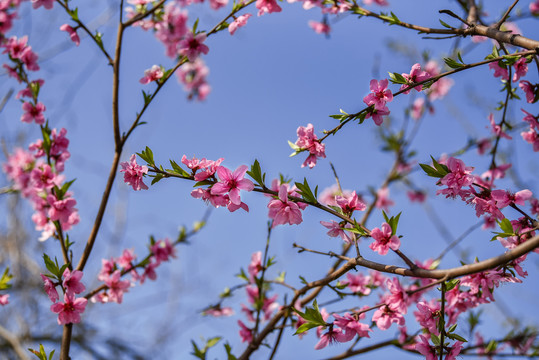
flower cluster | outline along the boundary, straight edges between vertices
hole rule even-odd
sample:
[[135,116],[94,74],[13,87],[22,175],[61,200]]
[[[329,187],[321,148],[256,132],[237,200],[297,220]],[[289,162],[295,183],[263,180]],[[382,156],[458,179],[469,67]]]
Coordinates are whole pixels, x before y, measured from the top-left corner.
[[183,155],[181,162],[192,170],[192,175],[195,181],[200,181],[209,180],[214,182],[206,188],[199,187],[191,192],[191,197],[200,198],[216,207],[227,207],[229,211],[233,212],[241,208],[248,212],[248,206],[241,199],[240,190],[253,191],[254,185],[252,181],[244,178],[248,168],[244,165],[240,166],[234,171],[220,165],[224,159],[221,158],[216,161],[208,160],[204,158],[200,160],[194,157],[190,160]]
[[[70,155],[67,149],[69,142],[65,136],[67,131],[63,129],[59,130],[48,130],[49,135],[48,143],[44,145],[43,140],[39,140],[29,146],[32,152],[17,148],[8,158],[7,163],[3,165],[3,169],[13,184],[13,188],[21,192],[22,196],[26,198],[31,202],[35,212],[32,217],[38,231],[43,231],[40,240],[45,240],[54,234],[57,223],[64,232],[79,223],[79,216],[76,207],[76,200],[72,197],[72,193],[67,191],[69,184],[63,185],[64,176],[60,174],[63,170],[65,161]],[[48,153],[49,163],[42,159]]]
[[[53,303],[50,308],[51,311],[58,314],[58,324],[63,325],[71,323],[79,323],[81,319],[80,316],[85,310],[87,303],[87,299],[83,297],[78,298],[74,295],[82,293],[86,289],[84,285],[81,281],[83,275],[82,271],[76,270],[72,271],[67,267],[62,274],[62,281],[57,282],[53,281],[54,277],[51,277],[41,274],[41,277],[44,283],[44,289],[52,303]],[[64,302],[59,301],[59,295],[57,289],[56,288],[60,286],[64,294]]]
[[301,210],[304,210],[307,206],[307,204],[300,202],[296,202],[289,200],[288,196],[300,197],[295,186],[291,186],[287,183],[280,183],[276,178],[272,182],[272,190],[277,192],[278,196],[271,199],[267,206],[269,210],[268,217],[273,220],[273,227],[282,224],[300,224],[303,220]]
[[529,126],[528,130],[521,132],[521,135],[524,140],[533,146],[533,152],[539,152],[539,115],[535,116],[526,111],[522,109],[522,111],[527,115],[523,119]]
[[123,168],[119,171],[124,173],[124,182],[129,185],[133,187],[133,190],[137,191],[143,189],[147,191],[148,187],[143,181],[143,176],[148,173],[148,168],[145,166],[138,165],[136,161],[136,155],[132,154],[129,162],[124,162],[120,163],[121,168]]
[[300,126],[297,130],[297,134],[298,138],[295,143],[295,146],[302,150],[307,150],[310,154],[307,158],[302,165],[302,167],[308,166],[309,168],[313,168],[316,164],[318,158],[325,158],[325,145],[320,142],[317,137],[314,133],[314,129],[313,125],[309,123],[306,127]]
[[371,94],[369,94],[363,98],[363,102],[369,106],[368,112],[366,118],[372,117],[376,125],[381,125],[383,121],[382,116],[388,115],[390,112],[386,105],[386,103],[393,101],[393,96],[392,92],[388,88],[389,81],[385,79],[378,81],[374,79],[370,81],[370,86]]
[[[164,240],[152,241],[150,248],[150,255],[139,263],[135,263],[136,257],[133,249],[125,249],[120,257],[108,259],[102,259],[102,267],[100,272],[97,277],[107,288],[103,291],[99,292],[91,298],[92,302],[106,303],[111,302],[122,303],[124,293],[128,291],[130,287],[135,286],[135,283],[143,284],[147,278],[153,280],[157,279],[156,268],[164,262],[176,257],[176,250],[173,243],[166,237]],[[128,273],[131,275],[131,279],[122,280],[122,276]],[[141,274],[136,270],[139,268],[143,268]]]

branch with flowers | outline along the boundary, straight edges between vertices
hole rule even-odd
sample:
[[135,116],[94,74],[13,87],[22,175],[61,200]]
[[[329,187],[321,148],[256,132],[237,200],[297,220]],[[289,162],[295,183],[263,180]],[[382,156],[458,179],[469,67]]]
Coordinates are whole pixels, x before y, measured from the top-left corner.
[[[316,331],[316,350],[322,350],[330,344],[354,342],[346,351],[331,358],[342,359],[394,345],[397,349],[430,359],[451,359],[474,352],[488,357],[506,348],[521,357],[538,355],[537,331],[513,329],[503,339],[497,333],[487,344],[476,326],[479,320],[473,310],[493,302],[501,284],[526,282],[528,258],[539,251],[539,201],[530,187],[501,182],[512,170],[502,146],[517,142],[511,134],[519,131],[529,153],[539,151],[539,117],[529,105],[539,102],[539,87],[529,64],[538,63],[539,41],[524,36],[508,22],[519,8],[519,0],[500,9],[501,15],[489,21],[482,4],[473,0],[455,2],[455,7],[439,10],[441,29],[402,21],[396,13],[371,10],[390,5],[384,0],[301,1],[304,9],[319,8],[323,22],[309,21],[315,33],[328,35],[332,32],[331,19],[350,15],[373,19],[441,39],[455,39],[454,51],[442,60],[444,65],[429,57],[412,65],[409,73],[389,72],[389,77],[371,79],[360,111],[329,116],[339,122],[318,136],[312,123],[297,128],[297,141],[288,141],[294,155],[309,152],[301,167],[315,168],[329,155],[334,135],[343,136],[343,130],[356,119],[362,130],[373,125],[365,120],[372,118],[386,152],[393,158],[383,180],[371,187],[354,174],[355,191],[343,189],[335,165],[331,164],[337,186],[320,192],[311,175],[298,182],[280,175],[269,183],[259,161],[234,168],[225,166],[223,158],[212,160],[183,155],[180,161],[169,160],[170,168],[157,162],[149,145],[123,162],[123,152],[134,133],[148,123],[149,113],[175,73],[189,100],[207,100],[211,90],[204,56],[210,56],[209,38],[226,31],[233,36],[255,18],[248,12],[255,7],[259,19],[284,11],[276,0],[237,1],[208,0],[210,9],[226,13],[212,24],[190,15],[199,1],[136,0],[120,1],[115,40],[111,51],[99,29],[91,29],[73,0],[31,0],[31,7],[38,11],[59,11],[69,22],[59,27],[77,47],[82,44],[78,33],[84,31],[112,71],[110,127],[113,156],[101,196],[82,249],[73,230],[81,221],[80,205],[73,192],[78,183],[67,179],[64,170],[71,153],[66,128],[55,128],[56,119],[46,118],[46,81],[32,77],[41,67],[28,36],[9,36],[24,2],[7,0],[0,7],[0,46],[4,49],[6,74],[23,86],[16,97],[22,100],[21,123],[32,124],[40,136],[28,149],[11,149],[3,168],[9,182],[2,194],[16,194],[28,200],[33,210],[31,217],[41,241],[53,239],[54,250],[48,246],[42,255],[44,269],[41,276],[48,307],[63,330],[59,351],[61,360],[73,358],[73,329],[84,320],[89,303],[124,303],[124,294],[135,284],[142,285],[146,279],[156,280],[155,268],[177,256],[176,246],[185,243],[205,225],[206,218],[190,231],[182,229],[176,240],[150,238],[147,255],[137,261],[133,247],[106,259],[97,259],[98,244],[104,244],[103,229],[118,173],[134,191],[148,190],[147,179],[154,185],[165,179],[180,179],[195,183],[190,197],[232,212],[250,212],[245,193],[254,192],[267,197],[267,235],[263,251],[254,252],[246,271],[240,268],[239,283],[227,287],[217,302],[201,307],[203,315],[216,317],[235,316],[231,302],[245,290],[247,304],[240,304],[245,317],[236,319],[243,350],[224,344],[227,359],[247,359],[268,345],[270,359],[277,358],[282,342],[304,337],[310,330]],[[419,187],[426,181],[439,195],[472,208],[485,229],[494,229],[494,235],[477,236],[503,246],[504,250],[476,257],[474,261],[447,268],[440,267],[444,252],[436,259],[417,260],[418,234],[410,235],[408,208],[400,205],[398,215],[391,215],[396,207],[389,190],[403,185],[411,202],[425,203],[428,191]],[[504,92],[497,108],[483,113],[489,137],[472,139],[452,156],[416,152],[412,147],[428,113],[434,113],[437,101],[444,99],[464,71],[472,75],[487,64]],[[280,256],[272,256],[271,237],[275,228],[302,224],[318,214],[328,217],[319,221],[318,232],[340,240],[322,250],[292,243],[304,259],[311,252],[332,263],[308,263],[314,270],[326,266],[325,275],[299,275],[299,281],[286,279],[286,268],[274,277]],[[143,87],[142,102],[134,116],[125,115],[121,82],[125,70],[127,33],[137,28],[156,35],[172,65],[153,65],[135,76]],[[494,47],[469,64],[462,59],[473,56],[457,49],[458,42],[470,36],[474,42],[494,40]],[[399,338],[363,346],[365,340],[391,328],[398,325]],[[193,356],[203,359],[223,338],[211,337],[200,347],[193,341]],[[462,156],[477,148],[479,156],[490,155],[486,172],[474,173],[481,160],[462,160]],[[94,276],[101,284],[88,291],[81,278],[100,262],[100,271]],[[407,94],[411,103],[404,106],[402,126],[398,127],[397,102]],[[39,350],[29,349],[38,359],[51,359],[55,354],[39,343]],[[20,340],[3,330],[1,336],[19,353]],[[530,18],[539,15],[539,3],[533,0],[526,9]],[[10,274],[8,269],[0,281],[0,291],[9,291]],[[518,124],[510,109],[517,104],[525,115]],[[10,306],[13,298],[1,293],[0,306]],[[468,335],[462,331],[465,322],[470,326]],[[327,292],[336,298],[326,301]]]

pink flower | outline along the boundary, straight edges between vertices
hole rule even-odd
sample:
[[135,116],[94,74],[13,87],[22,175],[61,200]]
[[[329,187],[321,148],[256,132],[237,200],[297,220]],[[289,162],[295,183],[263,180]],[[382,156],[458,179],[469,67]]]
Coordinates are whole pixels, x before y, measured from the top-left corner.
[[[407,80],[407,84],[403,84],[400,89],[401,90],[408,88],[410,85],[424,81],[432,77],[426,72],[421,70],[421,67],[419,63],[417,63],[412,66],[410,74],[403,73],[402,76]],[[413,88],[419,93],[422,89],[422,85],[418,85]],[[409,89],[405,91],[404,90],[404,94],[408,94],[411,89]]]
[[102,259],[102,267],[97,277],[99,281],[105,281],[106,277],[107,278],[114,272],[115,268],[115,264],[113,260]]
[[491,141],[489,139],[485,138],[478,141],[477,144],[478,153],[481,155],[486,154],[484,153],[492,147]]
[[426,198],[426,194],[422,191],[418,191],[408,191],[407,194],[408,197],[411,202],[416,202],[421,203],[425,202]]
[[50,206],[48,213],[49,218],[53,221],[60,221],[62,225],[73,225],[77,222],[74,222],[73,213],[76,213],[77,209],[74,208],[77,203],[75,199],[72,198],[65,195],[63,199],[57,199],[55,195],[50,195],[50,193],[47,197],[47,201]]
[[136,256],[133,249],[124,249],[122,254],[119,258],[115,259],[119,266],[125,269],[128,269],[132,267],[132,263],[136,258]]
[[164,261],[168,261],[170,257],[176,258],[176,250],[168,238],[163,239],[165,240],[159,240],[154,244],[150,246],[150,250],[158,264]]
[[414,315],[417,321],[422,327],[426,329],[432,334],[438,335],[437,325],[438,317],[439,319],[440,304],[433,299],[431,302],[427,303],[423,301],[417,303],[417,307],[418,311],[414,312]]
[[206,54],[210,51],[208,47],[202,43],[206,40],[206,33],[200,33],[195,35],[191,32],[187,32],[187,34],[183,40],[179,42],[178,46],[180,55],[186,56],[190,62],[193,62],[201,53]]
[[46,110],[45,105],[39,102],[35,105],[29,102],[24,102],[22,106],[24,113],[21,117],[21,121],[27,123],[31,123],[29,122],[35,121],[36,124],[40,125],[44,124],[45,120],[43,113]]
[[259,251],[252,254],[251,261],[248,267],[248,272],[250,276],[251,281],[255,280],[254,279],[257,275],[263,268],[262,263],[262,253],[263,252]]
[[143,175],[148,172],[148,168],[145,166],[141,166],[137,164],[136,159],[136,155],[132,154],[129,162],[123,162],[119,165],[123,168],[119,171],[124,173],[124,182],[129,185],[133,186],[133,190],[137,191],[143,189],[147,190],[148,188],[143,181]]
[[380,188],[377,192],[377,197],[375,205],[377,208],[382,209],[387,212],[388,212],[390,206],[394,205],[394,202],[390,199],[389,198],[389,188],[385,187],[384,188]]
[[374,122],[377,126],[380,126],[383,122],[383,116],[389,115],[390,113],[389,109],[386,107],[381,108],[383,109],[369,109],[369,110],[366,114],[365,119],[368,119],[372,117]]
[[491,193],[492,198],[497,201],[497,207],[501,209],[513,203],[517,205],[523,206],[525,201],[530,199],[532,196],[532,192],[527,189],[518,192],[514,194],[507,192],[503,190],[492,190]]
[[276,0],[257,0],[255,5],[258,10],[259,8],[258,16],[262,16],[265,13],[269,13],[280,12],[282,11],[281,7],[277,4]]
[[330,230],[326,233],[331,237],[341,237],[344,242],[350,243],[352,242],[354,238],[352,234],[341,227],[341,224],[336,222],[337,221],[332,220],[331,222],[321,221],[319,223]]
[[233,173],[227,168],[223,166],[219,166],[217,169],[217,174],[219,177],[220,181],[214,184],[211,189],[211,195],[223,195],[227,193],[232,204],[241,205],[240,190],[251,191],[254,189],[254,185],[252,181],[244,178],[246,172],[248,168],[246,165],[240,165]]
[[353,193],[349,195],[337,195],[335,198],[336,204],[342,209],[344,213],[350,215],[356,210],[362,211],[366,209],[366,205],[360,200],[359,200],[358,196],[354,190]]
[[474,179],[472,175],[470,175],[473,169],[472,167],[466,167],[463,161],[452,157],[447,160],[447,166],[450,172],[443,177],[440,181],[441,185],[446,185],[447,189],[438,190],[436,194],[443,194],[447,197],[454,197],[458,195],[464,198],[468,196],[470,192],[469,190],[462,190],[463,187],[466,187],[472,184]]
[[335,319],[334,324],[344,330],[348,338],[352,339],[356,334],[360,337],[370,337],[368,332],[372,332],[368,325],[358,321],[366,316],[363,314],[354,316],[346,312],[343,317],[337,314],[332,314]]
[[210,0],[210,6],[213,10],[217,10],[227,5],[228,4],[228,0]]
[[370,81],[370,87],[371,93],[364,97],[363,100],[368,106],[374,105],[375,110],[387,111],[386,104],[387,102],[391,102],[393,99],[393,94],[388,88],[389,80],[385,79],[378,81],[374,79]]
[[346,342],[352,339],[342,332],[341,328],[336,328],[330,327],[327,332],[321,335],[320,340],[315,346],[314,349],[319,350],[325,348],[328,344],[332,344],[336,342]]
[[65,31],[69,34],[71,41],[75,43],[76,47],[80,45],[80,39],[75,29],[74,29],[70,26],[67,24],[63,24],[60,28],[61,31]]
[[239,332],[242,342],[248,342],[248,343],[252,341],[252,330],[245,325],[241,320],[237,320],[239,321],[237,322],[240,327],[240,331]]
[[51,280],[51,279],[46,276],[42,274],[40,274],[41,277],[44,282],[44,289],[48,296],[50,300],[54,303],[59,300],[59,296],[54,283]]
[[252,15],[248,13],[243,15],[239,16],[228,26],[228,30],[231,35],[235,35],[233,34],[241,27],[245,26],[248,20]]
[[388,223],[382,223],[382,229],[376,228],[372,229],[371,234],[372,237],[375,241],[368,246],[374,251],[376,251],[381,255],[386,255],[389,249],[398,250],[400,246],[400,240],[396,235],[392,235],[392,230]]
[[539,13],[539,0],[535,0],[537,1],[530,3],[529,7],[530,13],[534,15],[538,15]]
[[227,316],[231,316],[235,313],[231,307],[219,307],[221,306],[213,308],[203,311],[203,315],[217,317]]
[[40,68],[38,64],[37,63],[38,56],[33,52],[31,46],[27,46],[23,51],[23,52],[20,59],[26,66],[26,68],[30,71],[38,71]]
[[494,77],[501,77],[503,81],[504,80],[508,80],[509,78],[508,70],[507,69],[505,65],[504,64],[502,68],[499,63],[500,62],[492,62],[489,64],[489,68],[494,70]]
[[411,113],[411,117],[415,120],[419,120],[423,115],[425,111],[425,98],[421,97],[415,100],[412,106]]
[[528,70],[528,67],[526,62],[526,58],[521,57],[514,65],[513,65],[515,69],[515,72],[514,72],[512,81],[514,82],[518,81],[521,77],[525,76]]
[[31,0],[33,9],[36,9],[42,6],[47,10],[52,9],[54,2],[54,0]]
[[513,138],[503,131],[501,125],[496,124],[494,118],[494,116],[491,112],[488,117],[490,123],[492,128],[493,133],[497,136],[501,138],[505,138],[509,140],[510,140]]
[[151,68],[144,71],[144,77],[143,77],[138,81],[142,84],[147,84],[153,81],[156,81],[162,78],[164,74],[162,68],[158,65],[153,65]]
[[277,199],[272,199],[268,204],[269,214],[268,212],[268,217],[273,220],[273,227],[282,224],[299,224],[303,221],[301,212],[299,206],[295,202],[288,200],[288,191],[287,186],[284,184],[280,186],[278,197]]
[[451,348],[451,349],[447,355],[446,354],[445,360],[456,360],[456,356],[459,355],[462,348],[462,346],[463,342],[459,341],[456,341]]
[[341,283],[348,286],[349,290],[355,293],[359,293],[363,295],[369,295],[371,292],[371,288],[367,287],[371,280],[369,276],[366,276],[361,273],[354,275],[350,273],[346,273],[347,279],[342,281]]
[[430,344],[428,339],[427,336],[423,335],[419,335],[421,342],[416,344],[415,349],[417,351],[423,355],[426,356],[426,360],[437,360],[437,352],[435,347],[431,345]]
[[9,304],[9,296],[11,295],[7,294],[2,294],[4,295],[0,295],[0,305],[4,306],[8,304]]
[[396,323],[399,325],[404,325],[405,321],[404,317],[399,313],[384,305],[376,310],[372,317],[372,321],[376,323],[377,327],[381,330],[388,330],[392,323]]
[[78,270],[70,271],[68,267],[64,270],[63,277],[64,279],[62,284],[64,288],[66,293],[81,294],[86,288],[80,281],[83,275],[83,272]]
[[318,34],[322,34],[329,35],[331,28],[327,23],[323,22],[319,22],[311,20],[311,21],[308,22],[309,27],[310,27]]
[[[445,97],[453,85],[454,81],[448,77],[444,77],[439,79],[431,85],[428,91],[427,95],[430,101],[434,101],[441,98]],[[441,69],[438,63],[434,60],[430,60],[424,67],[425,71],[431,76],[429,77],[434,77],[441,74]],[[432,108],[428,109],[432,112]],[[473,37],[472,40],[476,38],[478,37]]]
[[397,278],[396,278],[386,280],[386,286],[390,293],[385,299],[386,303],[389,308],[398,312],[401,314],[407,314],[407,305],[409,298],[406,291],[402,287],[399,282]]
[[116,302],[119,304],[121,304],[123,300],[123,294],[128,291],[128,290],[131,285],[129,280],[121,280],[121,274],[120,270],[116,270],[108,277],[104,281],[108,287],[107,291],[108,297],[108,301]]
[[302,165],[302,167],[308,166],[309,168],[313,168],[316,164],[318,158],[325,158],[325,145],[319,142],[317,137],[314,133],[314,129],[313,125],[309,123],[306,127],[298,126],[297,132],[298,138],[294,144],[301,149],[308,150],[310,154],[307,158]]
[[529,81],[525,80],[521,80],[519,83],[519,87],[525,92],[526,96],[526,101],[529,103],[533,103],[536,97],[536,92],[535,88],[539,90],[539,86],[538,88],[537,85],[532,85]]
[[6,40],[2,47],[6,47],[3,53],[9,53],[10,57],[14,59],[19,59],[22,57],[23,51],[27,48],[27,44],[28,36],[24,36],[18,39],[14,36]]
[[387,6],[390,4],[386,1],[388,0],[364,0],[365,5],[370,5],[374,3],[380,6]]
[[84,313],[87,302],[87,298],[75,298],[75,295],[71,293],[64,293],[64,302],[58,302],[51,305],[50,310],[53,312],[58,314],[58,324],[63,325],[71,323],[79,323],[81,319],[80,318],[80,314]]
[[521,132],[521,135],[524,140],[529,143],[533,145],[533,151],[535,152],[539,152],[539,137],[535,131],[534,130],[530,130],[526,132]]

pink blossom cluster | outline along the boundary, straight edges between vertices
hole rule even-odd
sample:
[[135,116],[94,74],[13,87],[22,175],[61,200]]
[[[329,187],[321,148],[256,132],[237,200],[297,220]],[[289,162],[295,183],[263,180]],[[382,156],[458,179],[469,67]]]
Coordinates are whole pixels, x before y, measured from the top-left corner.
[[[334,201],[334,206],[339,207],[342,211],[344,215],[351,217],[354,211],[364,211],[367,207],[354,190],[352,193],[346,193],[342,195],[335,195],[332,200]],[[351,225],[343,221],[339,223],[332,220],[331,222],[321,221],[320,223],[330,230],[326,233],[331,237],[341,237],[346,243],[350,243],[356,238],[345,228],[351,228]]]
[[124,173],[124,182],[129,185],[132,186],[133,190],[138,191],[142,189],[147,190],[148,186],[143,182],[143,177],[148,171],[148,167],[137,164],[136,159],[136,155],[132,154],[130,158],[129,162],[121,162],[120,165],[122,169],[119,171]]
[[183,155],[181,162],[192,170],[192,175],[196,181],[210,180],[215,182],[206,188],[199,187],[191,192],[191,196],[202,199],[215,207],[227,207],[229,211],[233,212],[241,208],[249,212],[248,206],[241,199],[240,190],[251,191],[255,188],[252,181],[244,178],[248,168],[244,165],[239,166],[236,170],[232,171],[225,167],[220,165],[224,159],[221,158],[216,161],[207,160],[204,158],[200,160],[196,158],[188,159]]
[[28,147],[33,152],[17,149],[8,158],[7,163],[3,164],[3,169],[7,176],[13,183],[13,188],[18,191],[31,202],[35,212],[32,217],[38,231],[43,231],[40,240],[45,240],[52,236],[56,230],[55,221],[59,224],[63,231],[69,230],[80,221],[75,201],[71,192],[64,192],[60,190],[64,181],[64,176],[60,174],[63,170],[65,161],[70,155],[67,149],[69,141],[65,136],[67,132],[63,127],[59,132],[55,129],[49,132],[50,143],[48,149],[49,163],[41,158],[47,155],[43,144],[43,140],[39,140]]
[[[506,64],[503,63],[503,61],[494,61],[489,64],[489,68],[494,71],[493,77],[500,77],[502,80],[507,81],[509,80],[509,72]],[[518,81],[521,77],[525,76],[528,70],[527,62],[526,58],[522,57],[513,64],[514,70],[512,81],[514,82]]]
[[373,238],[374,242],[369,245],[372,250],[377,252],[381,255],[386,255],[390,248],[395,251],[399,249],[400,245],[400,240],[396,235],[392,233],[392,229],[388,223],[383,223],[381,228],[375,228],[371,230],[371,237]]
[[8,75],[14,78],[19,82],[24,78],[20,76],[25,70],[30,71],[38,71],[40,68],[37,62],[38,57],[33,50],[31,46],[27,44],[28,39],[27,35],[20,38],[14,36],[5,39],[1,39],[0,47],[4,49],[2,53],[8,53],[10,60],[14,63],[14,67],[11,67],[6,64],[2,65],[7,71]]
[[292,201],[287,197],[291,196],[300,198],[295,185],[291,185],[287,183],[282,183],[275,178],[272,182],[271,190],[277,192],[278,196],[273,196],[267,206],[269,210],[268,217],[273,220],[272,225],[274,227],[278,225],[285,224],[293,225],[294,224],[300,224],[303,220],[301,211],[307,207],[306,203]]
[[417,85],[412,88],[408,88],[413,84],[418,83],[429,79],[431,76],[427,71],[421,70],[421,66],[418,62],[411,67],[410,74],[402,73],[402,76],[406,79],[407,83],[401,86],[400,90],[405,90],[403,94],[408,94],[413,88],[418,92],[422,91],[422,85]]
[[298,138],[295,143],[296,146],[303,150],[309,151],[310,155],[306,159],[302,165],[302,167],[308,166],[309,168],[313,168],[316,164],[318,158],[325,158],[325,145],[319,141],[317,136],[314,132],[314,126],[309,123],[306,127],[300,126],[297,130],[297,134]]
[[[281,307],[277,301],[278,294],[269,297],[265,288],[257,286],[257,275],[263,270],[262,257],[262,252],[256,252],[252,254],[251,261],[248,267],[248,280],[249,284],[245,288],[249,305],[241,304],[241,310],[245,315],[248,321],[254,324],[257,320],[257,312],[260,312],[260,321],[265,321],[269,320],[275,311],[280,309]],[[254,327],[247,327],[244,322],[238,319],[238,324],[240,328],[239,334],[243,342],[250,342],[252,339]],[[261,288],[263,289],[261,294],[260,291]]]
[[539,114],[535,116],[525,110],[521,109],[525,114],[525,116],[523,119],[529,126],[528,130],[521,132],[522,139],[528,143],[532,145],[534,152],[539,152]]
[[[329,326],[328,330],[322,334],[322,328],[319,327],[317,333],[320,339],[314,348],[318,350],[324,348],[328,345],[338,342],[342,343],[350,341],[356,337],[356,335],[361,338],[365,337],[370,338],[369,332],[372,332],[368,324],[359,322],[365,318],[365,314],[360,312],[359,314],[351,314],[347,312],[342,316],[335,313],[332,315],[335,320]],[[330,315],[322,313],[325,321]]]
[[371,107],[368,111],[366,118],[372,117],[376,125],[381,125],[383,121],[382,116],[389,115],[390,112],[386,105],[389,101],[390,103],[393,99],[392,91],[388,89],[389,81],[385,79],[378,81],[374,79],[370,81],[370,89],[371,93],[364,97],[363,100],[364,103]]
[[[87,299],[83,297],[76,298],[75,294],[80,294],[86,289],[84,285],[81,281],[83,275],[82,271],[76,270],[72,271],[67,267],[62,274],[63,280],[57,282],[53,281],[51,277],[41,274],[41,277],[44,283],[44,289],[52,303],[53,303],[50,308],[51,311],[58,314],[58,324],[63,325],[71,323],[79,323],[81,319],[80,316],[85,310],[87,303]],[[57,289],[56,288],[60,286],[64,294],[64,302],[59,301],[60,298]]]
[[63,24],[60,28],[61,31],[63,31],[67,32],[70,37],[71,41],[77,46],[81,45],[80,44],[80,39],[78,33],[76,32],[76,28],[74,28],[67,24]]
[[209,73],[209,69],[201,58],[197,58],[195,61],[187,63],[180,67],[176,74],[179,80],[184,86],[184,90],[189,93],[188,98],[191,99],[196,98],[201,101],[205,100],[211,91],[211,88],[206,79]]
[[438,183],[439,186],[446,186],[445,188],[437,191],[437,194],[442,194],[452,198],[459,197],[468,204],[470,204],[475,207],[477,217],[485,215],[485,227],[494,227],[496,220],[501,220],[505,218],[500,210],[510,205],[525,205],[525,201],[532,199],[532,192],[527,189],[522,190],[515,193],[509,191],[498,189],[494,189],[494,180],[505,177],[505,172],[510,166],[510,164],[502,165],[496,168],[491,169],[480,176],[470,174],[474,168],[465,166],[464,161],[450,157],[447,161],[446,165],[449,171]]
[[246,25],[248,20],[252,15],[248,13],[239,16],[236,18],[234,20],[228,27],[228,32],[229,30],[230,35],[234,35],[234,34],[239,28],[244,26]]
[[13,24],[13,20],[17,18],[18,16],[17,12],[22,0],[4,0],[0,2],[0,39],[4,37],[7,32],[12,28]]
[[[174,58],[184,55],[189,61],[181,66],[177,74],[179,80],[189,94],[189,99],[196,98],[203,101],[211,91],[206,79],[209,71],[200,57],[201,54],[207,54],[209,50],[208,46],[204,43],[206,39],[206,33],[194,33],[187,27],[188,15],[186,7],[193,3],[204,2],[196,0],[185,0],[167,3],[162,10],[158,10],[144,20],[138,21],[134,24],[146,30],[153,30],[157,39],[164,44],[167,56]],[[127,7],[127,11],[130,18],[146,11],[147,1],[141,4],[136,3],[136,8]],[[217,9],[227,4],[228,0],[210,0],[210,8]],[[233,33],[239,27],[244,25],[250,15],[239,17],[231,31]]]
[[536,99],[539,99],[539,84],[533,84],[529,82],[531,81],[526,80],[522,80],[519,82],[519,86],[524,92],[526,97],[526,101],[529,103],[533,103],[537,101]]
[[[426,97],[418,97],[413,103],[410,114],[414,120],[419,120],[424,114],[427,109],[430,114],[434,114],[435,109],[432,104],[433,101],[444,98],[446,96],[453,85],[454,81],[447,77],[442,77],[432,84],[426,91]],[[423,74],[422,80],[435,77],[441,74],[441,66],[434,60],[429,60],[424,67],[425,74]]]
[[153,65],[151,68],[144,71],[144,77],[143,77],[138,81],[142,84],[147,84],[154,81],[157,81],[163,77],[164,73],[162,68],[158,65]]
[[[153,280],[157,279],[156,268],[164,262],[168,261],[172,258],[176,258],[176,250],[173,243],[167,238],[153,242],[150,246],[150,255],[143,261],[135,264],[136,256],[133,249],[125,249],[120,257],[108,259],[102,259],[102,267],[97,277],[101,281],[106,285],[106,289],[91,297],[91,301],[103,303],[115,302],[121,304],[123,300],[123,295],[137,282],[142,285],[147,278]],[[131,279],[122,280],[123,275],[128,273],[131,275]],[[142,267],[142,274],[137,271],[137,267]]]

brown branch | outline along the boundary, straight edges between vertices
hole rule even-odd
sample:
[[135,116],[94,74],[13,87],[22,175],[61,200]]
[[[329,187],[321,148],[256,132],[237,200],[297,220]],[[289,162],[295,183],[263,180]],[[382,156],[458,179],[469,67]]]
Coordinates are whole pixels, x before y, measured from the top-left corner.
[[2,326],[0,324],[0,337],[2,337],[11,347],[17,355],[21,360],[26,360],[30,359],[26,356],[26,350],[24,349],[16,335],[15,335],[8,330]]

